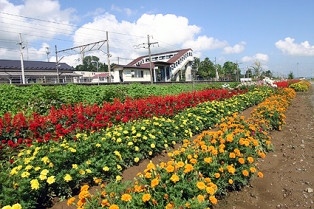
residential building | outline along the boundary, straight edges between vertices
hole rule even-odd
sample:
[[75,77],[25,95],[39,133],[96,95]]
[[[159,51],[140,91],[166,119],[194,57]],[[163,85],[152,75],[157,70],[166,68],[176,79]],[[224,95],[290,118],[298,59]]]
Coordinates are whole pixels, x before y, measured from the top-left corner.
[[[55,62],[30,61],[23,61],[24,71],[25,84],[32,83],[57,83],[57,78],[59,78],[59,83],[70,83],[81,76],[81,75],[75,73],[74,68],[65,63],[59,63],[58,70]],[[23,83],[21,61],[19,60],[0,60],[0,83],[21,84]]]
[[149,55],[142,56],[137,58],[128,64],[126,65],[115,65],[112,69],[114,78],[113,82],[132,82],[136,81],[147,82],[151,81],[150,63],[152,70],[153,81],[155,82],[162,81],[160,82],[178,81],[183,79],[184,77],[186,81],[192,81],[192,62],[194,61],[193,52],[191,48],[185,49],[165,52],[161,53],[151,54],[151,64]]

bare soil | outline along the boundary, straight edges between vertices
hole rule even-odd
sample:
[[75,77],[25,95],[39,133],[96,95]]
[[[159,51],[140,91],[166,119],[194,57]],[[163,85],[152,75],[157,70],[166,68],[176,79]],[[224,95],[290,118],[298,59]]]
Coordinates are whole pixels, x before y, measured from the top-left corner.
[[[259,159],[259,168],[264,174],[264,178],[260,178],[252,179],[249,185],[245,187],[240,191],[235,191],[230,193],[219,201],[213,209],[263,209],[282,208],[286,209],[299,208],[314,208],[314,109],[314,82],[308,92],[297,93],[297,97],[293,101],[286,113],[286,124],[282,131],[275,131],[271,133],[272,140],[275,150],[267,154],[266,159]],[[124,180],[133,180],[138,172],[143,172],[150,160],[144,160],[138,166],[134,166],[124,171],[122,176]],[[74,206],[67,206],[66,201],[59,201],[57,200],[51,209],[77,208]],[[167,153],[163,153],[151,159],[156,164],[162,161],[168,161]],[[253,109],[251,108],[241,113],[247,117]],[[99,191],[99,187],[93,187],[91,191]]]

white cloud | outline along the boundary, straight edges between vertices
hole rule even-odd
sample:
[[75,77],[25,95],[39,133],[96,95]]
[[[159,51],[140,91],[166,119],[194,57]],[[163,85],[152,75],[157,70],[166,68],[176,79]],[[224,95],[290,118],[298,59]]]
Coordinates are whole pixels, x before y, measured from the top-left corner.
[[221,41],[212,37],[203,36],[199,36],[196,40],[188,40],[182,44],[183,48],[192,48],[192,49],[197,51],[208,50],[212,50],[225,47],[229,44],[225,41]]
[[243,52],[245,48],[246,42],[243,41],[241,42],[240,43],[233,46],[234,47],[230,46],[227,46],[224,48],[222,53],[225,54],[237,54]]
[[27,54],[33,56],[29,59],[34,60],[39,59],[38,55],[44,58],[46,53],[42,53],[41,49],[38,50],[33,44],[35,41],[50,40],[59,35],[71,35],[74,29],[74,26],[67,25],[76,17],[73,16],[74,10],[70,8],[69,9],[61,10],[59,1],[51,0],[26,0],[20,5],[15,5],[6,0],[0,0],[0,11],[2,12],[0,15],[1,19],[0,28],[6,28],[0,31],[0,35],[1,39],[6,39],[5,43],[0,46],[5,47],[12,50],[12,53],[8,53],[5,57],[9,59],[16,59],[20,57],[18,55],[19,47],[15,44],[19,42],[19,33],[21,33],[25,46],[27,41],[29,46]]
[[280,40],[275,43],[275,46],[283,52],[283,53],[291,55],[306,56],[314,56],[314,45],[312,46],[310,45],[308,41],[305,41],[300,44],[296,43],[294,43],[295,39],[288,37],[284,39],[286,40]]
[[250,57],[251,56],[247,56],[243,57],[241,61],[244,62],[252,62],[256,60],[262,62],[267,62],[269,60],[269,56],[266,54],[258,53],[254,55]]
[[134,11],[129,8],[121,8],[117,6],[114,5],[114,3],[111,7],[112,12],[113,11],[124,12],[128,15],[126,16],[131,16],[131,15],[136,13],[136,11]]

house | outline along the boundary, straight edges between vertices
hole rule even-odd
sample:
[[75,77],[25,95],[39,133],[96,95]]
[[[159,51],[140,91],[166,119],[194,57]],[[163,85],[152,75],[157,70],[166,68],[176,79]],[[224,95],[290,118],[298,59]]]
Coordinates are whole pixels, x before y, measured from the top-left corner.
[[194,61],[193,52],[191,48],[186,49],[164,52],[151,55],[151,64],[150,61],[149,55],[142,56],[137,58],[128,64],[126,65],[115,65],[112,70],[114,78],[113,82],[135,82],[133,81],[142,82],[147,82],[151,81],[151,74],[150,70],[152,67],[152,74],[154,83],[159,81],[163,82],[174,81],[178,81],[184,77],[186,81],[192,81],[192,74],[191,76],[192,69],[192,62]]
[[[70,66],[65,63],[59,63],[57,70],[55,62],[30,61],[29,61],[24,61],[23,64],[24,68],[24,72],[25,84],[30,83],[56,83],[59,76],[59,83],[64,83],[73,82],[74,78],[79,78],[81,75],[75,73],[74,68]],[[23,83],[23,78],[21,64],[20,60],[0,60],[0,83],[21,84]]]
[[[102,72],[84,71],[74,71],[75,73],[80,75],[80,77],[74,78],[73,81],[75,83],[105,83],[109,82],[109,73],[107,72]],[[114,77],[112,75],[111,77],[111,81],[113,81]]]

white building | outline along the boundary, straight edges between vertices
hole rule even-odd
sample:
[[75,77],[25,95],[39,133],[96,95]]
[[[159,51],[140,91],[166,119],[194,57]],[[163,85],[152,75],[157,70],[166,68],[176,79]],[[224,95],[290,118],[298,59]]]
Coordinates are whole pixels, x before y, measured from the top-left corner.
[[[186,81],[191,81],[192,79],[191,71],[192,67],[192,62],[194,61],[193,52],[191,48],[185,49],[160,53],[151,55],[153,80],[155,82],[161,81],[162,82],[174,81],[178,81],[184,76]],[[135,82],[133,81],[142,82],[147,82],[151,81],[150,62],[149,55],[138,57],[138,58],[126,65],[115,65],[112,70],[114,79],[113,78],[113,82]],[[183,71],[186,74],[182,75]]]

